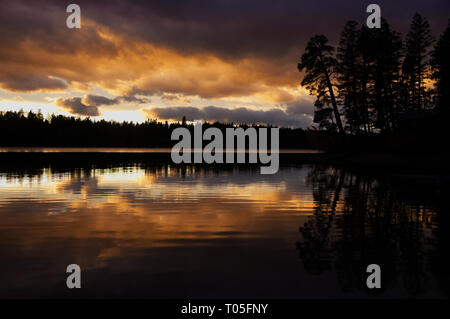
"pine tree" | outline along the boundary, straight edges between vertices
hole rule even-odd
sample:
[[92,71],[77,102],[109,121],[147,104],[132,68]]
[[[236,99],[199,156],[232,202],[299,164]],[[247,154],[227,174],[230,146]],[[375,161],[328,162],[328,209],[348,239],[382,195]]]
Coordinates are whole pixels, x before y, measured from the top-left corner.
[[348,21],[345,26],[340,39],[339,46],[337,50],[337,59],[338,63],[336,69],[338,74],[337,78],[339,82],[338,87],[339,91],[338,96],[342,102],[346,121],[346,125],[352,133],[357,133],[363,130],[367,133],[368,129],[367,123],[368,117],[361,100],[361,79],[362,65],[361,52],[358,45],[358,40],[361,33],[357,29],[358,24],[354,21]]
[[438,109],[443,113],[448,113],[450,109],[450,18],[449,20],[449,24],[437,43],[432,54],[433,78],[435,81],[435,85],[437,93],[437,97]]
[[309,40],[304,53],[301,58],[301,63],[298,64],[298,68],[301,73],[305,69],[305,75],[301,83],[301,85],[309,89],[311,94],[316,95],[317,99],[316,106],[320,106],[319,111],[323,109],[325,105],[329,105],[331,103],[336,124],[340,133],[343,135],[344,131],[334,91],[332,80],[335,67],[337,62],[333,55],[334,48],[328,44],[328,39],[323,35],[316,35]]
[[415,110],[421,110],[425,104],[424,83],[429,76],[429,63],[430,47],[434,41],[428,21],[419,14],[416,13],[411,24],[411,27],[406,39],[406,53],[402,68],[403,75],[406,82],[407,92],[408,97],[407,98],[409,105]]
[[393,31],[386,20],[382,18],[381,29],[373,29],[373,48],[374,74],[373,97],[374,109],[376,112],[376,126],[383,131],[387,131],[392,130],[396,126],[399,110],[399,103],[398,99],[400,87],[400,77],[402,41],[400,36],[397,32]]
[[374,127],[374,116],[375,112],[372,101],[372,96],[374,79],[375,67],[374,55],[373,53],[376,49],[375,47],[374,34],[373,30],[368,28],[367,26],[363,26],[359,32],[359,36],[357,44],[361,59],[361,67],[359,77],[361,89],[360,96],[361,107],[363,111],[365,128],[370,134]]

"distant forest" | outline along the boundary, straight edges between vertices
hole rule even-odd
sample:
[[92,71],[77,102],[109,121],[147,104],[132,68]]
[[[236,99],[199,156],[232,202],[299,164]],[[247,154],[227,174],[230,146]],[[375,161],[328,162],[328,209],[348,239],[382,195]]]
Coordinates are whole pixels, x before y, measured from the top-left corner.
[[[11,147],[15,146],[30,147],[36,146],[49,147],[171,147],[178,141],[171,141],[171,131],[180,126],[186,127],[193,132],[193,124],[188,123],[185,119],[177,123],[160,122],[156,120],[148,120],[142,123],[107,121],[103,120],[93,121],[88,117],[84,118],[69,116],[57,115],[53,114],[45,118],[41,112],[8,111],[0,113],[0,146]],[[280,148],[314,148],[307,137],[309,130],[286,128],[280,128]],[[227,127],[236,127],[233,123],[215,123],[203,123],[203,131],[211,126],[219,128],[224,132]],[[243,124],[238,126],[247,129],[248,125]],[[256,128],[268,126],[251,125]]]
[[337,49],[330,45],[325,35],[316,35],[310,39],[301,58],[298,68],[304,75],[301,85],[308,89],[311,95],[316,96],[314,122],[318,124],[320,129],[329,131],[356,135],[380,133],[387,134],[410,127],[417,128],[424,128],[423,133],[432,135],[435,125],[447,125],[450,106],[450,19],[449,25],[437,41],[433,37],[431,28],[427,20],[419,14],[414,15],[409,32],[404,39],[393,29],[386,20],[382,19],[380,28],[359,27],[356,21],[348,21],[342,32]]

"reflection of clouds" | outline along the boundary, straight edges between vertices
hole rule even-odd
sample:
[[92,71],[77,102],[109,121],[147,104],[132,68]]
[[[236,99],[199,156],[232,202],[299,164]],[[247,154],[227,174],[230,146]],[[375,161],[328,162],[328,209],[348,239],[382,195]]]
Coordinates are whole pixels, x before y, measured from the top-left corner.
[[[189,170],[182,174],[179,167],[163,168],[151,171],[141,168],[127,168],[84,171],[67,174],[47,174],[40,177],[38,183],[17,179],[5,180],[1,173],[0,222],[0,246],[9,246],[0,255],[0,259],[8,262],[13,278],[28,273],[23,268],[20,273],[10,264],[17,260],[25,260],[29,263],[47,264],[48,269],[28,269],[31,283],[36,282],[34,272],[49,273],[76,261],[86,270],[102,269],[126,256],[128,261],[134,258],[162,258],[168,249],[194,249],[197,254],[206,249],[214,249],[215,245],[229,243],[241,245],[271,237],[284,237],[287,228],[295,234],[304,217],[302,212],[312,205],[310,193],[303,182],[308,169],[281,169],[278,175],[262,176],[255,170],[227,171]],[[26,281],[18,280],[9,282],[13,286]],[[143,266],[130,264],[125,269]],[[171,259],[162,262],[161,267],[170,263]],[[293,223],[293,218],[299,221]],[[151,252],[151,257],[145,257]]]
[[96,177],[92,177],[86,178],[77,177],[75,178],[71,178],[71,180],[66,182],[63,182],[58,185],[57,189],[59,193],[64,192],[62,193],[69,192],[79,194],[86,192],[90,193],[94,192],[99,189],[98,188],[98,180]]
[[[328,224],[332,202],[329,197],[335,193],[336,181],[332,178],[334,171],[320,169],[316,174],[311,167],[283,167],[276,175],[260,175],[257,169],[213,169],[189,166],[184,168],[168,166],[147,168],[137,166],[108,169],[76,170],[69,173],[55,173],[48,170],[34,178],[7,178],[0,172],[0,262],[7,277],[0,288],[0,296],[11,296],[9,289],[15,288],[18,296],[30,294],[34,287],[40,287],[36,295],[60,295],[51,284],[58,285],[65,280],[63,269],[72,262],[81,265],[89,284],[106,296],[117,291],[108,282],[115,282],[124,289],[121,294],[128,295],[134,284],[160,297],[161,287],[170,286],[178,289],[167,288],[166,293],[170,297],[180,288],[188,286],[187,281],[193,279],[193,285],[203,289],[206,282],[210,281],[218,286],[233,287],[233,275],[240,278],[239,290],[259,291],[249,278],[253,275],[256,282],[266,277],[272,287],[277,287],[289,297],[301,292],[310,297],[309,288],[324,284],[301,271],[294,244],[299,238],[298,227],[317,217],[317,210],[324,211],[324,226]],[[339,202],[336,206],[336,220],[345,216],[346,206]],[[379,207],[370,201],[365,213]],[[335,240],[338,234],[330,231],[330,240]],[[134,277],[135,283],[130,283],[129,277],[122,278],[123,274]],[[330,296],[341,296],[341,291],[330,292]],[[333,288],[333,280],[327,281],[326,288]],[[310,185],[316,177],[319,185]],[[356,204],[362,196],[353,196]],[[321,289],[317,297],[323,297]]]
[[6,179],[0,174],[2,192],[0,205],[8,202],[8,198],[20,193],[21,199],[30,198],[37,202],[52,201],[66,202],[72,205],[79,202],[95,207],[103,203],[127,204],[131,207],[136,207],[148,204],[171,203],[173,207],[178,202],[185,203],[189,202],[196,203],[208,202],[213,198],[218,202],[228,202],[233,203],[241,201],[257,204],[292,200],[299,201],[299,193],[305,192],[305,170],[294,168],[284,168],[277,174],[269,176],[259,174],[255,169],[221,171],[217,170],[213,171],[194,167],[181,168],[169,166],[154,170],[145,170],[141,168],[117,168],[109,170],[93,170],[87,174],[80,172],[69,174],[58,174],[52,175],[48,172],[39,176],[34,180]]
[[[2,195],[0,203],[0,214],[9,216],[14,224],[16,216],[26,213],[29,223],[42,221],[48,218],[55,218],[71,228],[75,227],[80,237],[101,236],[117,236],[123,238],[151,238],[160,243],[178,238],[220,237],[232,230],[239,234],[257,233],[269,230],[270,224],[254,224],[255,229],[249,228],[248,222],[269,213],[294,213],[310,209],[312,202],[311,198],[303,184],[305,173],[302,169],[283,169],[276,175],[261,175],[252,170],[210,172],[206,170],[190,169],[181,177],[181,169],[176,167],[169,168],[165,167],[152,172],[137,168],[132,169],[94,170],[87,174],[64,174],[54,178],[47,176],[38,183],[24,183],[16,180],[2,185]],[[53,235],[64,237],[74,235],[65,231],[57,232]],[[67,213],[60,216],[53,216],[59,213]],[[75,226],[75,221],[81,226]]]

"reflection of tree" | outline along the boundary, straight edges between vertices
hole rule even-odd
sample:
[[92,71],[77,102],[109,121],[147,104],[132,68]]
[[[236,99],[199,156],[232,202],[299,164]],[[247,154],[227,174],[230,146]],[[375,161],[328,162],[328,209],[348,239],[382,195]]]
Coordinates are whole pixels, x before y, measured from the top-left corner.
[[[326,175],[319,172],[314,172],[318,174],[310,177],[312,179],[318,181],[318,187],[313,189],[314,202],[318,203],[314,213],[314,219],[309,219],[304,226],[299,229],[305,239],[304,243],[298,243],[297,245],[300,255],[303,260],[308,271],[315,274],[320,274],[324,271],[330,269],[331,258],[330,257],[329,236],[336,210],[345,176],[342,174],[338,177],[336,174]],[[334,190],[333,195],[328,191],[330,185]]]
[[441,227],[448,225],[448,219],[444,222],[433,205],[421,203],[419,199],[395,191],[395,187],[386,181],[376,180],[333,168],[314,166],[307,178],[312,187],[316,207],[314,213],[300,229],[303,240],[296,245],[307,272],[314,274],[319,274],[332,269],[336,272],[343,291],[366,290],[366,266],[373,263],[380,265],[383,271],[382,282],[382,289],[397,286],[403,286],[410,296],[417,296],[424,292],[431,283],[432,276],[439,278],[447,278],[444,291],[448,291],[448,268],[440,267],[438,262],[444,255],[444,247],[449,247],[440,240],[443,236]]
[[[449,230],[450,219],[448,207],[448,202],[444,202],[445,198],[441,197],[436,200],[438,213],[432,217],[435,224],[439,225],[439,227],[432,228],[433,236],[429,244],[436,247],[427,258],[429,258],[431,271],[436,275],[438,282],[439,288],[448,294],[449,294],[450,280],[449,272],[450,264],[448,256],[450,249],[450,228]],[[447,184],[447,193],[449,192]]]

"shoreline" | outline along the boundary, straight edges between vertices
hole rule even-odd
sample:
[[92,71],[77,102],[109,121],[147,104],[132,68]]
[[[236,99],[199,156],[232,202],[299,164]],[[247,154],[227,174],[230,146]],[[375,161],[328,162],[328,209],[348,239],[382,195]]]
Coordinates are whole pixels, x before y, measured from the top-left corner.
[[[430,174],[444,176],[450,176],[450,152],[441,151],[428,153],[406,152],[329,152],[307,149],[280,149],[280,165],[290,165],[315,164],[332,165],[352,170],[375,172],[398,173],[412,173],[421,175]],[[17,164],[18,168],[29,166],[49,165],[58,162],[63,162],[68,166],[83,166],[99,164],[123,164],[135,162],[142,162],[147,164],[170,162],[170,148],[89,148],[83,147],[79,148],[69,147],[48,148],[44,147],[32,148],[21,147],[13,148],[0,148],[0,167],[14,168]],[[226,164],[186,163],[184,164],[170,164],[175,166],[182,165],[194,165],[215,167],[240,165],[245,166],[256,166],[260,164]]]

